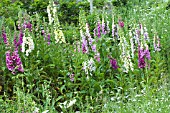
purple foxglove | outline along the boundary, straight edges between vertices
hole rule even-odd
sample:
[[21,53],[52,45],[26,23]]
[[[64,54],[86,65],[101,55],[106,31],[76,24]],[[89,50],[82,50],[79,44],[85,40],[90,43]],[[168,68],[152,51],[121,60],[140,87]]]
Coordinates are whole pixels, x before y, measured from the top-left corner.
[[47,35],[48,39],[48,43],[47,41],[48,45],[50,45],[50,34]]
[[13,71],[15,67],[14,68],[12,57],[11,59],[10,51],[7,51],[6,54],[6,65],[8,69],[8,70]]
[[94,35],[95,38],[96,36],[96,27],[93,31]]
[[13,41],[15,48],[18,48],[18,46],[16,34],[14,34],[14,40]]
[[6,65],[8,69],[8,70],[12,71],[12,74],[16,74],[16,68],[18,72],[24,72],[23,66],[22,65],[21,58],[19,56],[18,51],[16,48],[15,50],[12,54],[11,56],[10,51],[7,51],[6,54]]
[[96,45],[92,45],[92,51],[96,52],[97,50],[96,49]]
[[101,31],[100,33],[101,27],[100,21],[99,23],[98,21],[97,28],[97,35],[99,39],[101,36]]
[[121,28],[125,27],[124,26],[124,22],[120,20],[119,21],[118,23]]
[[28,30],[31,31],[32,31],[32,25],[29,21],[27,24],[26,22],[26,28],[30,29]]
[[8,41],[7,36],[5,32],[6,31],[2,31],[2,35],[4,42],[4,44],[8,45]]
[[82,45],[82,52],[84,53],[88,53],[87,41],[88,40],[84,39]]
[[138,61],[138,67],[141,68],[145,68],[146,64],[144,58],[139,58]]
[[146,67],[145,56],[149,61],[151,59],[149,50],[147,47],[146,50],[140,48],[142,47],[138,46],[138,66],[139,68],[143,68]]
[[22,45],[23,41],[23,37],[24,35],[22,31],[20,31],[19,38],[18,45]]
[[110,65],[111,63],[112,68],[116,70],[118,67],[116,59],[111,58],[110,61]]
[[82,30],[80,30],[80,34],[82,38],[82,52],[84,53],[88,53],[88,43],[85,36],[84,35]]
[[94,57],[99,63],[100,61],[100,53],[97,53]]
[[147,49],[143,51],[145,52],[144,53],[147,59],[150,60],[151,59],[149,50]]
[[140,44],[138,47],[138,67],[140,68],[144,68],[146,65],[144,58],[143,50],[140,48]]
[[43,36],[45,34],[45,30],[43,30],[41,32]]

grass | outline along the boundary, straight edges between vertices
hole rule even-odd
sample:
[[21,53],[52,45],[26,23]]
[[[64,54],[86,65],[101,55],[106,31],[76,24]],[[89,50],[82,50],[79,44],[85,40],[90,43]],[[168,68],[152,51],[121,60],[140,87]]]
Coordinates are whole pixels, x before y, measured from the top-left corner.
[[[151,87],[149,88],[145,87],[144,89],[139,92],[134,88],[129,89],[130,93],[127,95],[122,95],[121,92],[121,87],[117,92],[117,93],[111,91],[107,93],[113,94],[114,96],[105,95],[99,94],[94,98],[87,97],[85,103],[81,103],[81,102],[82,101],[77,99],[76,103],[72,106],[68,108],[63,108],[62,111],[64,112],[75,113],[76,111],[74,108],[79,106],[81,109],[77,110],[77,112],[84,113],[90,113],[94,112],[94,113],[98,112],[107,113],[161,113],[169,113],[170,111],[170,93],[169,82],[165,81],[157,90],[153,91]],[[15,93],[16,93],[15,101],[9,100],[7,98],[5,102],[1,97],[0,102],[0,109],[1,113],[21,113],[22,110],[25,113],[32,113],[36,109],[38,108],[40,112],[44,111],[49,110],[49,113],[56,113],[54,105],[51,103],[47,101],[51,99],[50,94],[45,94],[47,100],[45,100],[44,104],[40,105],[40,103],[38,106],[34,100],[35,97],[29,93],[24,93],[21,89],[17,88]],[[98,104],[98,100],[102,100],[102,103]],[[43,90],[46,92],[48,89]]]
[[110,113],[108,112],[125,113],[161,113],[169,113],[170,111],[170,103],[169,98],[170,100],[170,96],[169,94],[170,90],[168,90],[166,85],[162,86],[161,87],[161,88],[153,93],[150,92],[150,90],[146,91],[143,91],[142,89],[141,93],[137,94],[127,95],[130,97],[124,97],[126,100],[126,102],[124,102],[121,100],[116,100],[116,98],[112,99],[113,101],[108,102],[105,107],[104,112]]

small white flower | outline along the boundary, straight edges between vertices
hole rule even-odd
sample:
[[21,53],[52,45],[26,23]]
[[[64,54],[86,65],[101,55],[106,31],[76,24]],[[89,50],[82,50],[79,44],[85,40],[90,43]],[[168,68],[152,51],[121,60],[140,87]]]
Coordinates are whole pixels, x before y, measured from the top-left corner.
[[59,104],[59,107],[62,108],[68,108],[75,104],[76,103],[76,99],[73,100],[68,103],[68,101],[66,101],[62,103]]
[[41,113],[48,113],[49,111],[50,110],[46,110]]
[[85,60],[83,63],[83,70],[84,70],[87,75],[88,73],[88,69],[87,62]]
[[35,107],[35,111],[34,109],[33,113],[39,113],[39,108]]
[[70,102],[67,106],[67,108],[71,107],[72,106],[76,103],[76,99],[75,99],[71,101]]
[[75,113],[80,113],[80,111],[76,111]]
[[50,26],[51,25],[54,19],[52,16],[51,11],[51,2],[49,2],[49,5],[47,6],[47,10],[49,22]]
[[62,30],[59,29],[54,31],[56,43],[62,43],[62,42],[66,43],[64,35],[62,31]]
[[111,101],[114,101],[115,99],[115,97],[111,97]]
[[[34,50],[34,44],[33,40],[31,36],[25,37],[25,34],[24,34],[22,46],[22,51],[23,53],[26,52],[26,56],[30,55],[28,54],[31,53],[32,50]],[[25,46],[28,45],[28,48],[26,50]]]

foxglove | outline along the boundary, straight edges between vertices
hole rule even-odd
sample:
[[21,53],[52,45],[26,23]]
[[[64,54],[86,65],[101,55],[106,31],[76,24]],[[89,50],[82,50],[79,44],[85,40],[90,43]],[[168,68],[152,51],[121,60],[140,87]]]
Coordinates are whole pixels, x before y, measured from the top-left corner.
[[47,37],[48,42],[47,42],[49,46],[50,44],[50,34],[48,34]]
[[104,34],[106,34],[105,28],[105,25],[104,18],[102,20],[102,34],[106,35]]
[[63,30],[58,29],[54,31],[56,43],[63,43],[61,42],[66,43],[64,35],[62,31]]
[[8,41],[7,36],[5,32],[6,31],[2,31],[2,37],[4,41],[4,44],[8,45]]
[[125,27],[124,26],[124,22],[120,20],[119,21],[118,23],[121,28]]
[[94,57],[99,63],[100,61],[100,54],[101,53],[97,52]]
[[82,30],[80,30],[80,34],[82,38],[82,52],[84,53],[88,53],[88,43],[85,36],[84,35]]
[[112,68],[116,70],[118,67],[116,59],[111,58],[110,61],[110,65],[111,63]]
[[100,29],[101,31],[101,26],[100,22],[98,22],[97,27],[97,35],[99,39],[101,37],[101,33]]
[[12,71],[12,74],[16,74],[17,70],[19,72],[24,72],[23,66],[22,65],[21,58],[19,56],[17,48],[12,54],[11,56],[10,51],[7,51],[6,54],[6,65],[8,69],[8,70]]
[[[26,52],[26,56],[30,55],[28,54],[31,53],[32,50],[34,50],[34,44],[33,40],[31,36],[25,37],[25,36],[24,34],[22,46],[22,51],[23,53]],[[26,45],[28,48],[25,49]]]

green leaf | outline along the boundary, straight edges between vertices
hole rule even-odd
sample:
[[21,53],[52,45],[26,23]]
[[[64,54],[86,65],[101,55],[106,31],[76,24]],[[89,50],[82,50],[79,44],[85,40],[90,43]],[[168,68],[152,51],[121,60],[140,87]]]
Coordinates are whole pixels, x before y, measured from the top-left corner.
[[56,100],[57,103],[61,98],[62,100],[63,96],[59,96]]

